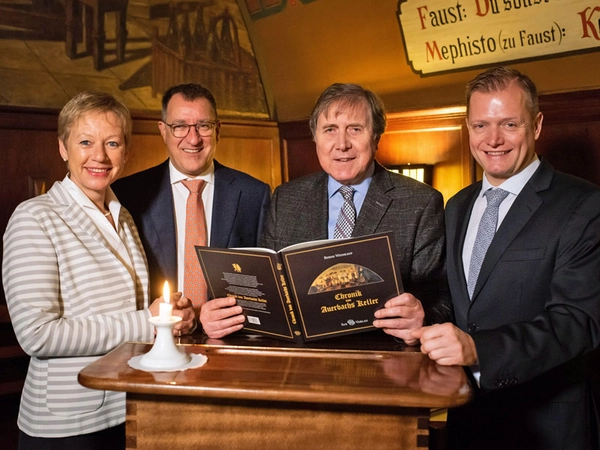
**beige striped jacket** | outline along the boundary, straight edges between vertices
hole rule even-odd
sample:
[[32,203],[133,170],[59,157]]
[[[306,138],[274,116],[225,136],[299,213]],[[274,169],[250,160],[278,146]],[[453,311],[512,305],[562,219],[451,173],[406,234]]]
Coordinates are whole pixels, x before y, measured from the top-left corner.
[[92,220],[68,193],[62,183],[57,181],[47,193],[19,204],[11,217],[4,236],[2,279],[12,323],[20,345],[31,358],[21,400],[18,422],[19,428],[29,435],[39,437],[62,437],[93,432],[123,423],[125,419],[125,393],[86,389],[77,382],[77,375],[82,368],[125,341],[152,341],[153,328],[149,321],[147,264],[137,230],[129,213],[121,207],[119,222],[126,237],[125,243],[133,261],[135,276],[129,271],[110,247]]

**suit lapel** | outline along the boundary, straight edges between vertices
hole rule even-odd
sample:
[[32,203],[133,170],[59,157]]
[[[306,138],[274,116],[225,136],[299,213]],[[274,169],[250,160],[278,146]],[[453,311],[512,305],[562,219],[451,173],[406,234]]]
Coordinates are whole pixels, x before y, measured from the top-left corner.
[[[468,299],[468,291],[462,256],[466,235],[471,213],[473,206],[481,189],[481,182],[469,186],[470,191],[462,199],[458,200],[453,210],[456,217],[447,219],[448,229],[447,236],[449,249],[447,253],[448,262],[448,266],[455,267],[457,275],[457,281],[460,285],[460,292],[464,294],[464,298]],[[450,228],[453,223],[455,224],[454,228]]]
[[[110,264],[116,264],[123,265],[123,262],[104,236],[95,222],[71,196],[62,184],[56,183],[48,193],[58,205],[65,209],[61,214],[65,219],[71,222],[69,225],[78,238],[83,240],[85,235],[89,236],[93,241],[114,257]],[[132,255],[132,262],[138,274],[147,274],[146,263],[143,254],[137,252],[138,248],[142,248],[141,243],[137,243],[133,248],[129,242]],[[133,285],[139,281],[130,276],[130,271],[128,270],[119,274],[119,276],[128,277]],[[128,238],[131,234],[131,225],[134,221],[130,218],[130,223],[120,223],[125,227]],[[137,292],[142,294],[141,299],[145,298],[143,287]],[[90,248],[92,252],[98,253],[102,250]],[[76,223],[76,227],[72,225]]]
[[506,250],[542,204],[542,200],[537,192],[549,188],[554,170],[543,161],[542,164],[527,183],[517,197],[500,226],[491,243],[485,256],[473,295],[473,301],[475,301],[478,294],[489,277],[498,262]]
[[392,200],[387,193],[395,187],[390,179],[389,174],[382,166],[375,162],[375,170],[364,201],[356,221],[353,236],[360,236],[374,234],[389,207]]
[[[294,210],[288,216],[290,220],[297,221],[297,208],[301,208],[309,215],[302,225],[299,236],[291,236],[291,242],[304,242],[310,240],[328,239],[328,233],[329,202],[328,195],[328,176],[325,172],[321,172],[316,177],[315,182],[308,185],[308,189],[302,193],[303,200],[297,204],[289,204],[289,208]],[[315,209],[314,205],[321,205]],[[298,226],[293,228],[298,231]],[[305,204],[309,201],[310,205]],[[287,225],[282,223],[284,227]]]
[[65,209],[63,214],[73,222],[77,224],[80,230],[81,230],[91,237],[94,241],[112,253],[112,249],[94,222],[77,202],[76,203],[62,184],[56,183],[48,193],[56,203],[64,207]]
[[236,186],[235,181],[235,172],[224,170],[222,165],[215,161],[215,182],[210,242],[210,246],[224,248],[228,247],[230,237],[237,213],[241,192]]
[[174,212],[174,203],[169,171],[168,159],[161,167],[162,171],[159,173],[158,188],[157,194],[151,201],[143,218],[146,238],[149,246],[153,249],[158,264],[163,274],[170,280],[177,281],[176,234]]

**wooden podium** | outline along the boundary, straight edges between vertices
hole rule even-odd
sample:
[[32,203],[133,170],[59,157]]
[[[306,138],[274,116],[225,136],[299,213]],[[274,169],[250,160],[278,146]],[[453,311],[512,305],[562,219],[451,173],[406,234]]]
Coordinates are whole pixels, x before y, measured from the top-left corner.
[[466,403],[471,397],[471,388],[462,367],[441,367],[417,351],[353,350],[318,348],[196,344],[183,346],[187,352],[205,354],[209,361],[201,368],[171,372],[146,372],[128,367],[129,358],[149,352],[151,344],[125,343],[81,371],[78,381],[90,389],[127,391],[127,448],[136,449],[299,449],[303,450],[386,449],[427,449],[430,408],[448,408]]

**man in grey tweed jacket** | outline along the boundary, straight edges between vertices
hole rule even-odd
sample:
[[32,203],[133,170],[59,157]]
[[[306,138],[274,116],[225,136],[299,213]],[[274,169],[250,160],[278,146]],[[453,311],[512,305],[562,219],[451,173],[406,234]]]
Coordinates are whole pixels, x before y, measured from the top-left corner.
[[[419,343],[409,333],[427,323],[443,322],[452,318],[446,280],[444,251],[445,243],[443,199],[441,194],[431,187],[406,177],[388,171],[374,160],[379,140],[385,129],[386,118],[381,101],[374,93],[352,84],[334,84],[324,91],[311,114],[310,123],[320,164],[324,171],[285,183],[275,190],[260,245],[277,250],[292,244],[313,240],[333,238],[337,218],[344,201],[338,189],[342,186],[352,186],[357,219],[351,236],[359,236],[390,231],[394,233],[403,285],[406,292],[386,302],[385,307],[376,312],[375,326],[410,345]],[[242,328],[244,317],[233,299],[219,299],[207,303],[200,313],[205,332],[212,338],[219,338]]]

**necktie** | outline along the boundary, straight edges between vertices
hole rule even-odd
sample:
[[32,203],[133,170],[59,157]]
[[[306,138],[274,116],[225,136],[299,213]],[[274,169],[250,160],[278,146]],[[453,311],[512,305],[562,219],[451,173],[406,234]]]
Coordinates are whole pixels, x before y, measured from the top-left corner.
[[338,190],[343,197],[344,201],[337,220],[334,232],[334,239],[348,238],[351,237],[356,218],[356,209],[353,201],[353,197],[355,190],[349,186],[342,186]]
[[508,195],[508,191],[500,189],[489,189],[484,194],[487,201],[487,205],[480,221],[472,253],[470,261],[468,280],[468,289],[469,297],[472,298],[474,290],[485,255],[497,229],[499,207],[502,202]]
[[204,180],[183,180],[182,182],[190,192],[188,196],[186,207],[185,244],[184,267],[184,279],[183,294],[190,299],[194,307],[200,307],[207,299],[207,286],[198,259],[194,246],[197,245],[202,246],[206,246],[206,225],[204,209],[201,193],[205,185]]

